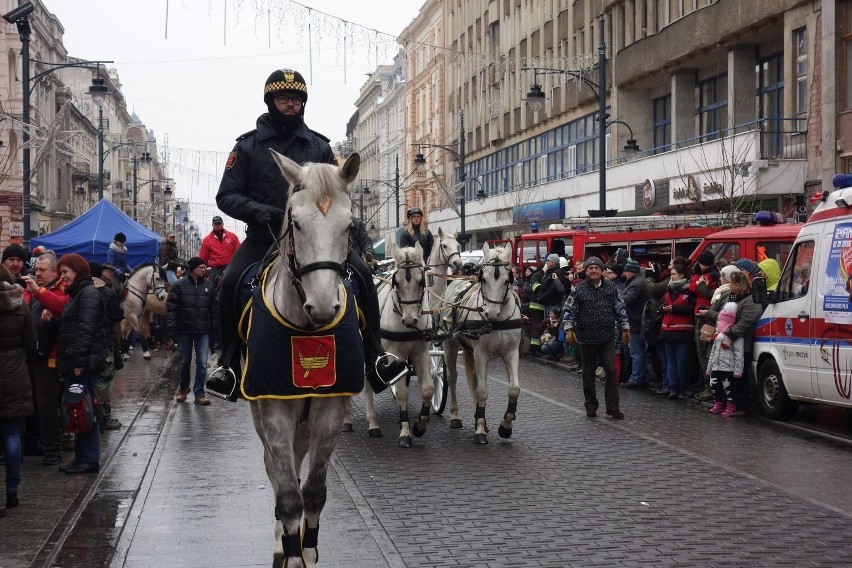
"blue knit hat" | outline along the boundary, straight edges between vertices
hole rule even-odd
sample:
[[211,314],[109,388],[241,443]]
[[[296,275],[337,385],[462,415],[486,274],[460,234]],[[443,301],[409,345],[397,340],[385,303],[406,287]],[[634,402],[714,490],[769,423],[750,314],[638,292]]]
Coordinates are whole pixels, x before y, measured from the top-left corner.
[[734,265],[744,272],[748,273],[750,276],[755,277],[760,275],[760,270],[758,264],[752,260],[745,258],[741,258],[734,262]]
[[638,274],[641,270],[640,265],[637,261],[630,259],[625,263],[624,268],[624,272],[630,272]]

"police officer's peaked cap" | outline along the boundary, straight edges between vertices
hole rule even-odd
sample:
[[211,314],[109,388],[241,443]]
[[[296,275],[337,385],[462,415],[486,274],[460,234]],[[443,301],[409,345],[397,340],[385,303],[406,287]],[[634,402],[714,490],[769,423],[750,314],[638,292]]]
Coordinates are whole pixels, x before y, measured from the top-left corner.
[[308,97],[308,93],[306,83],[302,75],[297,71],[290,69],[280,69],[273,72],[266,81],[264,89],[264,101],[268,102],[267,96],[269,96],[273,93],[281,91],[294,91],[303,94],[303,101],[307,103]]

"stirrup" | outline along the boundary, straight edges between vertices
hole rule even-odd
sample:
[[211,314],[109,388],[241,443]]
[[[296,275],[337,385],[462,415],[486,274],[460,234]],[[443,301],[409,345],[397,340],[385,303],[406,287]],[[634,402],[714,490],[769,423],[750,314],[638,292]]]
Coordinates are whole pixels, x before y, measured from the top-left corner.
[[[204,391],[208,394],[212,396],[233,402],[237,400],[238,396],[236,395],[237,389],[237,381],[236,376],[232,369],[226,366],[220,366],[214,370],[205,382],[205,386]],[[230,393],[219,392],[208,388],[207,384],[212,380],[218,379],[221,380],[227,380],[228,374],[233,381],[233,387]]]
[[408,375],[408,366],[403,363],[401,371],[388,380],[385,379],[379,369],[381,363],[385,369],[393,363],[401,359],[392,353],[387,352],[377,358],[374,367],[376,375],[386,386],[391,386]]

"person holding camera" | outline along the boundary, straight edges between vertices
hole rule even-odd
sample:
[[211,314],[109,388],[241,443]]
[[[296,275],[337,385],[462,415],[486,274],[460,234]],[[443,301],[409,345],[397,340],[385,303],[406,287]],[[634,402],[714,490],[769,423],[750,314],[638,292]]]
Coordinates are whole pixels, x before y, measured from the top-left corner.
[[34,394],[35,408],[44,454],[42,465],[47,466],[59,465],[62,461],[62,428],[59,416],[59,375],[57,369],[57,355],[59,348],[59,318],[68,298],[64,290],[64,282],[58,278],[56,255],[51,251],[47,251],[37,257],[34,268],[34,276],[23,276],[26,286],[24,298],[30,308],[37,335],[37,348],[35,353],[29,357],[28,363]]

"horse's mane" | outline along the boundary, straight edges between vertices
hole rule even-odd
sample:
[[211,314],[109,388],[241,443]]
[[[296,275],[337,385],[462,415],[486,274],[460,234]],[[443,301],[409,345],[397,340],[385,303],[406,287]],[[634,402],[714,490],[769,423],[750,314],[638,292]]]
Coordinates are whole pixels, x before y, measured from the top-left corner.
[[149,262],[138,266],[131,271],[130,276],[134,275],[138,272],[148,267],[153,267],[158,273],[161,279],[166,280],[166,276],[165,272],[161,266],[154,262]]
[[[343,189],[343,180],[339,177],[337,168],[329,164],[315,163],[308,163],[303,166],[303,170],[302,191],[309,191],[315,200],[323,202],[328,198],[333,200],[339,191]],[[291,186],[288,198],[291,197],[295,187]]]

